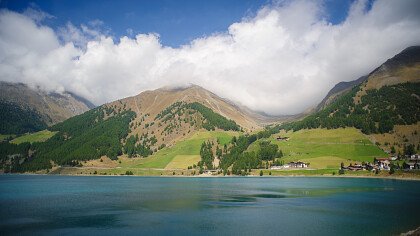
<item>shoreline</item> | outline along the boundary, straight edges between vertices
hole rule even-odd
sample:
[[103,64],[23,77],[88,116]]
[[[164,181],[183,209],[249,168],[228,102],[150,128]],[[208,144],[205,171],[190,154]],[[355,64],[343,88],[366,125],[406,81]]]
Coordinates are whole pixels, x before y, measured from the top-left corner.
[[93,177],[142,177],[165,178],[348,178],[371,179],[382,179],[391,180],[414,181],[420,181],[420,177],[418,178],[413,177],[385,176],[373,176],[351,175],[345,175],[347,176],[339,175],[266,175],[262,176],[254,175],[243,176],[237,175],[225,175],[227,176],[219,175],[196,175],[192,176],[178,175],[111,175],[95,174],[97,175],[89,174],[49,174],[27,173],[0,173],[0,175],[16,175],[39,176],[70,176]]
[[400,236],[409,236],[416,235],[420,235],[420,227],[417,227],[417,228],[404,233],[401,233]]

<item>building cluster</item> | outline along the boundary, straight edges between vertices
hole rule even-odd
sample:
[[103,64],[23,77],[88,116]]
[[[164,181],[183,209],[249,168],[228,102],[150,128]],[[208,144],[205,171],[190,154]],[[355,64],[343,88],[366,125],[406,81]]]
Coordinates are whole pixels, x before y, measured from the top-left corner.
[[403,169],[410,170],[419,170],[420,168],[420,155],[418,154],[414,154],[406,158],[405,162],[403,164]]
[[302,168],[308,168],[310,164],[311,163],[300,162],[302,161],[297,161],[295,162],[290,162],[286,164],[279,166],[271,166],[271,169],[275,170],[284,169],[290,169],[295,168],[293,169]]
[[392,165],[393,167],[397,169],[410,170],[420,170],[420,157],[419,153],[414,155],[408,156],[401,165],[397,162],[398,163],[393,163],[393,161],[397,161],[398,157],[396,156],[380,158],[379,157],[375,158],[374,159],[373,163],[367,162],[363,162],[360,164],[353,163],[355,164],[350,163],[347,167],[342,164],[341,169],[343,170],[356,171],[365,170],[369,171],[386,170],[390,170]]
[[279,141],[289,141],[289,137],[284,137],[278,136],[276,139]]

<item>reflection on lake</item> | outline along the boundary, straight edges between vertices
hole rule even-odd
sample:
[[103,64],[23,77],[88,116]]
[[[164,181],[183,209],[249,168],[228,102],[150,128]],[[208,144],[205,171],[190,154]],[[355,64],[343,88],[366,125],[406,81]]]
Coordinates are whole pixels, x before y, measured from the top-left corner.
[[2,175],[0,179],[0,234],[54,234],[83,235],[146,234],[176,235],[195,234],[236,235],[277,235],[281,234],[296,235],[308,234],[331,235],[394,235],[420,226],[420,203],[420,182],[376,179],[314,178],[170,178],[148,177],[106,177]]

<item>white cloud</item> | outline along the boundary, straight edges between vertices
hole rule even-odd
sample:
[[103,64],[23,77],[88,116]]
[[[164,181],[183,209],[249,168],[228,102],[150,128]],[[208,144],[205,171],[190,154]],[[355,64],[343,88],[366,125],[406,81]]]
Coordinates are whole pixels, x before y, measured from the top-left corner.
[[83,96],[98,104],[137,94],[142,91],[168,85],[198,84],[221,96],[268,114],[295,114],[317,104],[334,84],[341,81],[350,81],[368,73],[383,62],[408,46],[420,44],[420,3],[415,0],[400,1],[385,0],[374,2],[371,9],[366,11],[366,1],[358,1],[353,4],[345,21],[337,26],[327,22],[322,4],[314,1],[289,1],[264,7],[253,17],[248,17],[230,26],[227,32],[196,39],[189,44],[178,48],[165,47],[160,43],[158,34],[139,34],[135,38],[123,37],[117,42],[94,27],[102,22],[76,27],[70,23],[56,32],[24,15],[4,10],[0,12],[0,76],[2,80],[24,82],[57,91],[68,90]]

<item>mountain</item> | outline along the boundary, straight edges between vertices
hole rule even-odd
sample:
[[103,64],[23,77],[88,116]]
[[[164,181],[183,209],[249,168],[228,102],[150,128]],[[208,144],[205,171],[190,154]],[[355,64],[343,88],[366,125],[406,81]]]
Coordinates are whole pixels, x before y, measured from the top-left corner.
[[420,127],[420,46],[414,46],[406,49],[384,63],[373,71],[367,76],[351,82],[343,83],[338,84],[330,91],[325,99],[318,106],[319,110],[316,112],[299,121],[289,123],[282,126],[283,128],[297,130],[308,128],[315,128],[322,127],[326,128],[355,127],[359,129],[366,134],[370,134],[371,139],[378,144],[382,145],[384,149],[390,150],[392,145],[397,145],[394,149],[401,150],[408,145],[417,145],[420,141],[419,135]]
[[37,89],[33,89],[22,83],[18,83],[0,82],[0,108],[2,112],[0,119],[3,123],[0,127],[0,133],[5,134],[19,134],[29,132],[37,131],[65,120],[75,115],[81,114],[95,106],[87,100],[70,92],[64,92],[63,94],[55,93],[50,93]]
[[[140,137],[149,134],[154,134],[157,139],[155,146],[156,148],[163,144],[167,146],[171,146],[181,139],[200,129],[213,129],[236,130],[233,126],[237,125],[239,129],[246,131],[252,131],[263,127],[247,112],[232,103],[197,85],[189,85],[191,86],[172,88],[166,87],[150,91],[143,92],[136,96],[130,97],[106,104],[105,107],[117,110],[132,110],[136,115],[130,134],[139,136]],[[214,116],[218,116],[216,123],[220,123],[232,121],[236,124],[231,127],[227,127],[221,126],[217,127],[212,124],[208,126],[210,119]],[[184,110],[190,110],[187,115]]]
[[[134,97],[130,97],[107,104],[107,106],[119,106],[119,104],[126,104],[126,108],[130,109],[135,112],[139,116],[146,114],[150,114],[151,117],[158,115],[161,111],[177,102],[190,103],[198,102],[211,109],[215,112],[227,118],[235,121],[239,125],[246,130],[260,129],[261,127],[250,114],[226,99],[221,98],[213,93],[197,85],[192,85],[185,87],[166,87],[151,91],[145,91]],[[145,117],[146,121],[153,121]]]
[[369,82],[366,89],[374,88],[378,89],[383,86],[388,85],[392,85],[405,82],[418,82],[420,79],[418,64],[420,60],[420,46],[413,46],[408,48],[407,48],[392,58],[388,60],[369,74],[352,81],[346,82],[340,82],[334,86],[316,108],[315,111],[319,111],[321,110],[334,101],[341,95],[351,90],[355,86],[359,85],[369,78]]
[[[252,131],[263,128],[254,119],[234,105],[199,86],[192,85],[187,87],[171,88],[163,88],[151,91],[145,91],[136,96],[126,98],[108,103],[54,125],[47,129],[57,133],[44,143],[36,143],[31,146],[31,155],[12,164],[14,171],[33,171],[52,168],[52,163],[60,165],[74,165],[79,161],[93,160],[106,156],[114,160],[125,153],[128,157],[147,157],[166,147],[172,146],[178,142],[192,136],[199,131],[209,130],[224,131]],[[15,147],[4,147],[5,149],[18,149]]]

